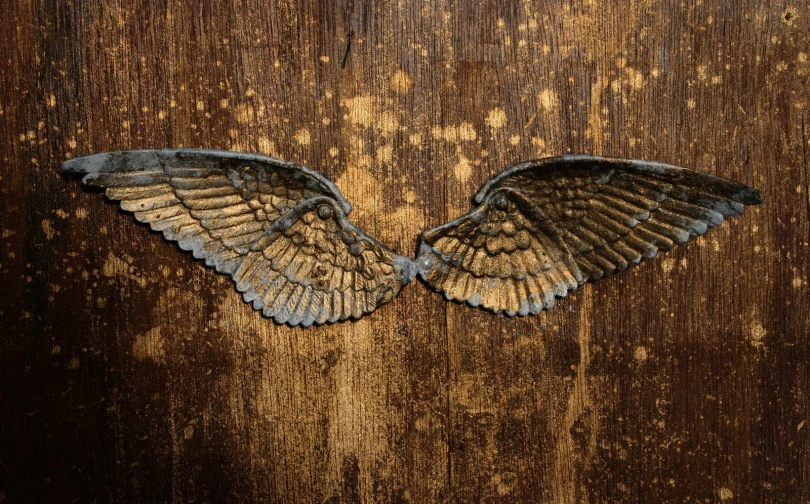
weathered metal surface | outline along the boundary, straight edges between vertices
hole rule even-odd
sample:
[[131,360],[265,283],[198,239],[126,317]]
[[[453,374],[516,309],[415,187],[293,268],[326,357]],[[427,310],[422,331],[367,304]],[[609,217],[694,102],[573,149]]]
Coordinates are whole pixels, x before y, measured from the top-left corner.
[[[623,0],[325,2],[244,0],[238,2],[93,0],[67,2],[23,0],[5,3],[0,25],[0,399],[0,493],[7,502],[97,502],[508,503],[642,502],[803,503],[810,501],[810,339],[810,228],[807,181],[810,128],[810,8],[806,2]],[[737,180],[760,190],[767,201],[689,244],[575,292],[535,317],[496,317],[412,287],[403,289],[396,301],[357,321],[306,328],[274,324],[244,304],[229,278],[209,271],[192,258],[59,172],[63,159],[122,148],[140,149],[172,146],[267,153],[315,168],[338,186],[354,206],[352,222],[402,255],[414,256],[419,234],[468,212],[470,195],[503,168],[521,160],[577,152],[658,160]]]
[[724,218],[741,214],[745,205],[760,204],[764,200],[757,191],[733,181],[662,163],[578,155],[569,155],[521,163],[492,178],[475,196],[478,207],[451,222],[423,233],[417,261],[420,277],[447,297],[511,316],[534,314],[554,306],[555,298],[562,298],[585,282],[595,281],[638,264],[642,259],[655,257],[659,250],[668,250],[721,224]]
[[104,187],[108,198],[121,201],[122,209],[132,212],[138,221],[146,223],[211,267],[232,277],[245,301],[278,323],[305,326],[359,318],[391,300],[415,275],[415,266],[409,259],[397,255],[359,229],[346,218],[352,207],[332,182],[307,168],[281,159],[259,155],[215,150],[165,149],[101,153],[67,161],[61,166],[64,171],[86,174],[82,180],[86,185]]

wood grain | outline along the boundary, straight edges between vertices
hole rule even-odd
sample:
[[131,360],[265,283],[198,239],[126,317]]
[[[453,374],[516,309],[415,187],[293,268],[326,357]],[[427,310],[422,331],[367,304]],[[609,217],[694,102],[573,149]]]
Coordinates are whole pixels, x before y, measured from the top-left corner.
[[[455,502],[749,502],[804,503],[810,501],[808,325],[810,321],[810,113],[810,4],[806,2],[622,0],[329,2],[25,0],[5,3],[0,25],[0,280],[0,402],[0,502]],[[216,274],[57,169],[64,159],[107,150],[159,147],[215,148],[260,152],[303,163],[335,181],[355,207],[351,220],[401,254],[413,256],[420,231],[466,213],[475,190],[499,170],[524,159],[572,152],[652,159],[729,177],[759,189],[767,201],[693,242],[623,274],[589,285],[540,316],[509,319],[446,301],[417,281],[386,306],[358,322],[302,330],[275,325],[243,303],[227,277]]]

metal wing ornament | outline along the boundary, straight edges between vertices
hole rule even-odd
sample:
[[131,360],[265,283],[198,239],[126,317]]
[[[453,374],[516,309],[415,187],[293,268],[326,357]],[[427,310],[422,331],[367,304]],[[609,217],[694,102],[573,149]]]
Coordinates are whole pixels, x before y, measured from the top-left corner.
[[305,167],[273,157],[218,150],[169,149],[102,153],[64,162],[64,171],[83,173],[86,185],[105,187],[107,196],[164,236],[220,272],[230,275],[246,301],[276,322],[304,326],[359,318],[391,300],[416,274],[447,297],[511,316],[540,313],[581,284],[621,271],[721,224],[726,217],[740,214],[745,206],[764,202],[759,192],[737,182],[671,165],[634,160],[571,155],[521,163],[492,178],[475,196],[476,208],[456,220],[423,233],[416,262],[396,254],[363,232],[347,219],[352,207],[332,182]]
[[568,155],[521,163],[503,172],[484,185],[475,196],[476,208],[456,220],[423,233],[417,262],[419,274],[424,281],[447,297],[509,316],[535,314],[554,306],[555,298],[563,297],[580,285],[626,269],[705,232],[708,228],[720,225],[726,217],[740,215],[745,205],[761,204],[764,200],[757,191],[734,181],[666,164],[634,160]]
[[134,213],[136,219],[146,223],[211,267],[232,277],[245,300],[276,322],[304,326],[359,318],[391,300],[415,275],[415,265],[410,259],[399,256],[366,234],[347,219],[352,207],[332,182],[305,167],[275,157],[214,150],[175,149],[109,152],[65,161],[63,171],[85,173],[83,181],[86,185],[105,187],[107,198],[120,201],[121,208]]

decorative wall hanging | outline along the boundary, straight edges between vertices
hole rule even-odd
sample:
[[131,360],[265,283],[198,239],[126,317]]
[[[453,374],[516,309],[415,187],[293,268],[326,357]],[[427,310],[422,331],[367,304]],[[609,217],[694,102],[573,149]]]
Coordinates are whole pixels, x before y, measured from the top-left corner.
[[449,298],[512,316],[539,313],[580,285],[623,270],[721,224],[725,217],[742,214],[744,206],[763,203],[760,193],[735,181],[662,163],[578,155],[568,155],[521,163],[492,178],[475,196],[476,208],[451,222],[424,232],[416,262],[396,254],[347,220],[352,207],[332,182],[304,166],[268,156],[216,150],[167,149],[101,153],[64,162],[63,171],[84,173],[83,183],[106,188],[106,195],[156,230],[218,271],[230,275],[247,303],[279,323],[304,326],[359,318],[391,300],[416,275]]

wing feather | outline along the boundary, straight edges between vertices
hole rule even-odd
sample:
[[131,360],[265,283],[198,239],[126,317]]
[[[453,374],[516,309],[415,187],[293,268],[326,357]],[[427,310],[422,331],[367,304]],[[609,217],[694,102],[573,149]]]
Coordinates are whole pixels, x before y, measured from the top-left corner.
[[146,211],[137,211],[134,213],[136,218],[139,222],[148,223],[164,219],[172,218],[187,212],[187,209],[180,203],[174,205]]
[[260,299],[260,305],[269,308],[281,294],[288,283],[285,277],[271,270],[270,280],[265,282],[267,286],[262,286],[261,291],[262,296]]
[[123,193],[112,192],[112,196],[108,195],[111,199],[120,199],[122,209],[133,212],[157,209],[175,205],[182,202],[172,192],[164,190],[157,191],[150,195],[145,197],[141,195],[134,195]]

